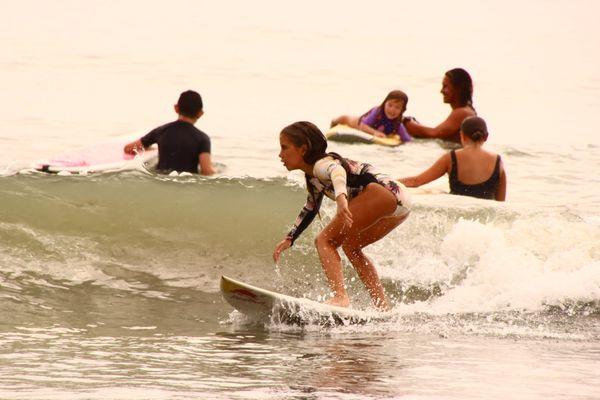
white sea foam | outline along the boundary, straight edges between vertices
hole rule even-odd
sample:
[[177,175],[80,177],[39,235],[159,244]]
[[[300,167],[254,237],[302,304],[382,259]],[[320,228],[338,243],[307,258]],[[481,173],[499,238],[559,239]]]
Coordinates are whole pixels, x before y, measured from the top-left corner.
[[[401,254],[405,252],[412,253],[407,257],[399,257],[388,266],[382,269],[385,277],[411,284],[430,286],[436,283],[442,285],[443,295],[413,306],[413,310],[441,313],[490,312],[514,310],[540,310],[549,305],[560,305],[564,302],[600,302],[600,263],[597,258],[597,239],[600,235],[599,227],[575,221],[569,221],[559,217],[551,218],[541,215],[516,220],[511,223],[481,222],[472,220],[460,219],[444,234],[439,249],[431,248],[429,254],[419,253],[418,258],[410,249],[410,243],[402,247]],[[411,265],[405,264],[407,258],[415,262]],[[384,257],[390,257],[390,251]]]

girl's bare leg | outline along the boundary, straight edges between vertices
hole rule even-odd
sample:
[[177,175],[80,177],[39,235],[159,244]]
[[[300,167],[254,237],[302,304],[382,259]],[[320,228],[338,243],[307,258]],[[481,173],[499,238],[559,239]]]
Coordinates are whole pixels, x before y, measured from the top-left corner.
[[341,259],[337,249],[340,245],[340,241],[343,240],[345,226],[342,219],[334,218],[327,226],[317,237],[315,241],[320,260],[329,283],[333,296],[327,303],[344,307],[349,306],[349,299],[345,287]]
[[321,262],[333,293],[333,298],[327,303],[342,306],[349,306],[349,299],[344,284],[341,260],[337,248],[343,244],[344,250],[370,294],[375,305],[383,310],[389,307],[375,268],[368,258],[362,252],[362,248],[382,238],[402,222],[407,216],[397,217],[391,216],[396,207],[396,197],[381,185],[373,183],[367,186],[364,191],[350,202],[349,206],[354,221],[352,226],[348,229],[341,219],[335,218],[328,225],[317,237],[315,241]]
[[400,217],[384,217],[374,224],[359,233],[359,235],[347,237],[342,246],[344,251],[367,289],[372,299],[373,304],[378,308],[384,310],[388,310],[390,306],[386,299],[382,284],[379,278],[375,267],[370,260],[361,249],[368,245],[379,240],[390,232],[396,227],[403,222],[406,216]]
[[385,236],[405,220],[408,215],[398,216],[391,216],[396,208],[396,199],[394,195],[379,184],[369,184],[365,190],[350,203],[349,207],[354,219],[354,224],[348,232],[342,245],[344,251],[370,294],[374,305],[382,310],[386,310],[390,308],[375,267],[361,249],[379,240]]
[[332,127],[339,124],[343,124],[349,126],[353,128],[358,129],[359,123],[359,118],[360,117],[356,116],[343,115],[336,118],[331,121],[331,127]]

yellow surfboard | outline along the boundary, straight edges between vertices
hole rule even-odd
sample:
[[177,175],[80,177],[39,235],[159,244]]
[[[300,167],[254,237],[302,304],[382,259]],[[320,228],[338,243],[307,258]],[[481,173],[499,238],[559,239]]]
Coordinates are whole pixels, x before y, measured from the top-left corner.
[[324,134],[328,140],[347,143],[360,143],[375,144],[392,147],[402,144],[400,136],[394,135],[381,138],[350,127],[346,125],[339,124],[333,127]]

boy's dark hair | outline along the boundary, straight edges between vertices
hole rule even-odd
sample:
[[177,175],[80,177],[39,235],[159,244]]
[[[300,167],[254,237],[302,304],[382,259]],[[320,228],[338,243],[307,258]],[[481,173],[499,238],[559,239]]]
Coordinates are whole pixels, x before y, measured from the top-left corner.
[[199,112],[203,110],[203,103],[200,94],[192,90],[188,90],[180,94],[177,105],[179,109],[179,113],[184,116],[188,117],[193,118],[197,117]]

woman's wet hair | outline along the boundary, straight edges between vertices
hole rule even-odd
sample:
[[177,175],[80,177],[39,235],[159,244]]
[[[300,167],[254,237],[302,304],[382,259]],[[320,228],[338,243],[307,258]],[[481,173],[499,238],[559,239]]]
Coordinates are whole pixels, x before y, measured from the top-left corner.
[[487,125],[485,121],[481,118],[476,116],[471,116],[473,117],[468,117],[463,120],[460,130],[473,141],[476,142],[483,141],[487,140],[489,134],[487,129]]
[[452,86],[456,89],[458,94],[459,100],[461,106],[469,106],[473,109],[473,102],[472,98],[473,94],[473,85],[471,77],[467,71],[461,68],[455,68],[446,72],[445,74],[449,79]]

